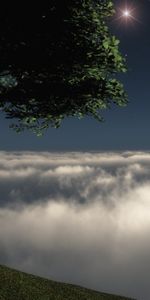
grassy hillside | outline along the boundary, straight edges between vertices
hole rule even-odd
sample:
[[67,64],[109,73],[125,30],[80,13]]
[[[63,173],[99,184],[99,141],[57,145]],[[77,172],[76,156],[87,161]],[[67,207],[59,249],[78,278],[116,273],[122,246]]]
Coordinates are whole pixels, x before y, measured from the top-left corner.
[[129,298],[102,293],[91,290],[70,284],[60,283],[29,274],[28,274],[15,270],[0,265],[0,300],[124,300]]

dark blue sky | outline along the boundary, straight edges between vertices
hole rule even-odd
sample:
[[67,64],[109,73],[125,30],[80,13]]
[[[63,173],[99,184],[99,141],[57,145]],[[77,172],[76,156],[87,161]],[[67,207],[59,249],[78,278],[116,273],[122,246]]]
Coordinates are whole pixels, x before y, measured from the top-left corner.
[[128,94],[130,102],[126,108],[120,108],[113,105],[111,109],[103,112],[103,115],[105,119],[105,123],[99,123],[95,120],[91,118],[85,118],[81,120],[71,118],[67,119],[62,123],[62,127],[58,129],[50,129],[40,138],[29,132],[25,132],[19,135],[9,128],[10,121],[6,120],[1,114],[0,123],[1,130],[0,133],[0,150],[42,150],[51,151],[78,150],[82,151],[95,150],[150,150],[149,130],[150,126],[150,120],[149,116],[150,110],[150,83],[149,79],[150,65],[150,19],[149,15],[150,9],[150,2],[145,0],[139,1],[125,1],[115,0],[116,9],[126,6],[126,2],[130,6],[135,7],[135,12],[136,16],[140,22],[134,22],[126,24],[120,21],[114,20],[116,16],[114,16],[111,26],[112,32],[121,40],[120,48],[123,54],[127,54],[128,71],[125,75],[121,75],[121,79]]

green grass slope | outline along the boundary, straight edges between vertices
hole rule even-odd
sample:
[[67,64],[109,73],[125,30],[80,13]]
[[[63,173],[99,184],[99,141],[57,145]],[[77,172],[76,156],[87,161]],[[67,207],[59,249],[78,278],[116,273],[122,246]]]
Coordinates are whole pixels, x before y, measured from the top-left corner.
[[129,298],[102,293],[91,290],[70,284],[56,282],[36,276],[22,272],[0,265],[0,300],[123,300],[127,299],[133,300]]

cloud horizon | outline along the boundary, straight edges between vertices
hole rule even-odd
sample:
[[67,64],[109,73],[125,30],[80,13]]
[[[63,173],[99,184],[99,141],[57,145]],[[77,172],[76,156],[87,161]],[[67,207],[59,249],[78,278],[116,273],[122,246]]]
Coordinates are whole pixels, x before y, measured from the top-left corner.
[[148,300],[149,290],[150,258],[150,242],[148,238],[150,233],[150,153],[141,151],[90,153],[71,152],[65,153],[31,152],[9,152],[1,151],[0,156],[0,236],[1,243],[0,252],[0,263],[34,274],[56,280],[68,282],[111,293],[133,297],[139,299]]

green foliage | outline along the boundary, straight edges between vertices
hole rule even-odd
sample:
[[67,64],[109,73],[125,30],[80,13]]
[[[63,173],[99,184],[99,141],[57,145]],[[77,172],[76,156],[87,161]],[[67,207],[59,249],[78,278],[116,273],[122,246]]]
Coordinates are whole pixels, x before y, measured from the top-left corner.
[[36,276],[28,274],[15,270],[0,265],[0,300],[59,300],[116,300],[134,300],[125,297],[117,296],[98,292],[77,286],[69,284],[56,282]]
[[51,126],[58,128],[65,117],[72,116],[80,118],[86,116],[92,116],[101,121],[100,110],[110,107],[111,102],[123,107],[127,102],[127,96],[122,84],[115,77],[117,73],[126,71],[125,59],[122,56],[119,50],[119,40],[111,34],[107,25],[107,20],[114,14],[114,9],[112,1],[108,0],[81,0],[83,1],[64,0],[63,3],[58,0],[51,0],[37,4],[36,10],[27,4],[21,3],[18,9],[6,1],[6,8],[1,13],[2,30],[0,53],[0,104],[1,110],[5,113],[7,118],[18,119],[17,123],[10,126],[19,132],[26,128],[36,132],[37,135],[41,135],[44,130]]

